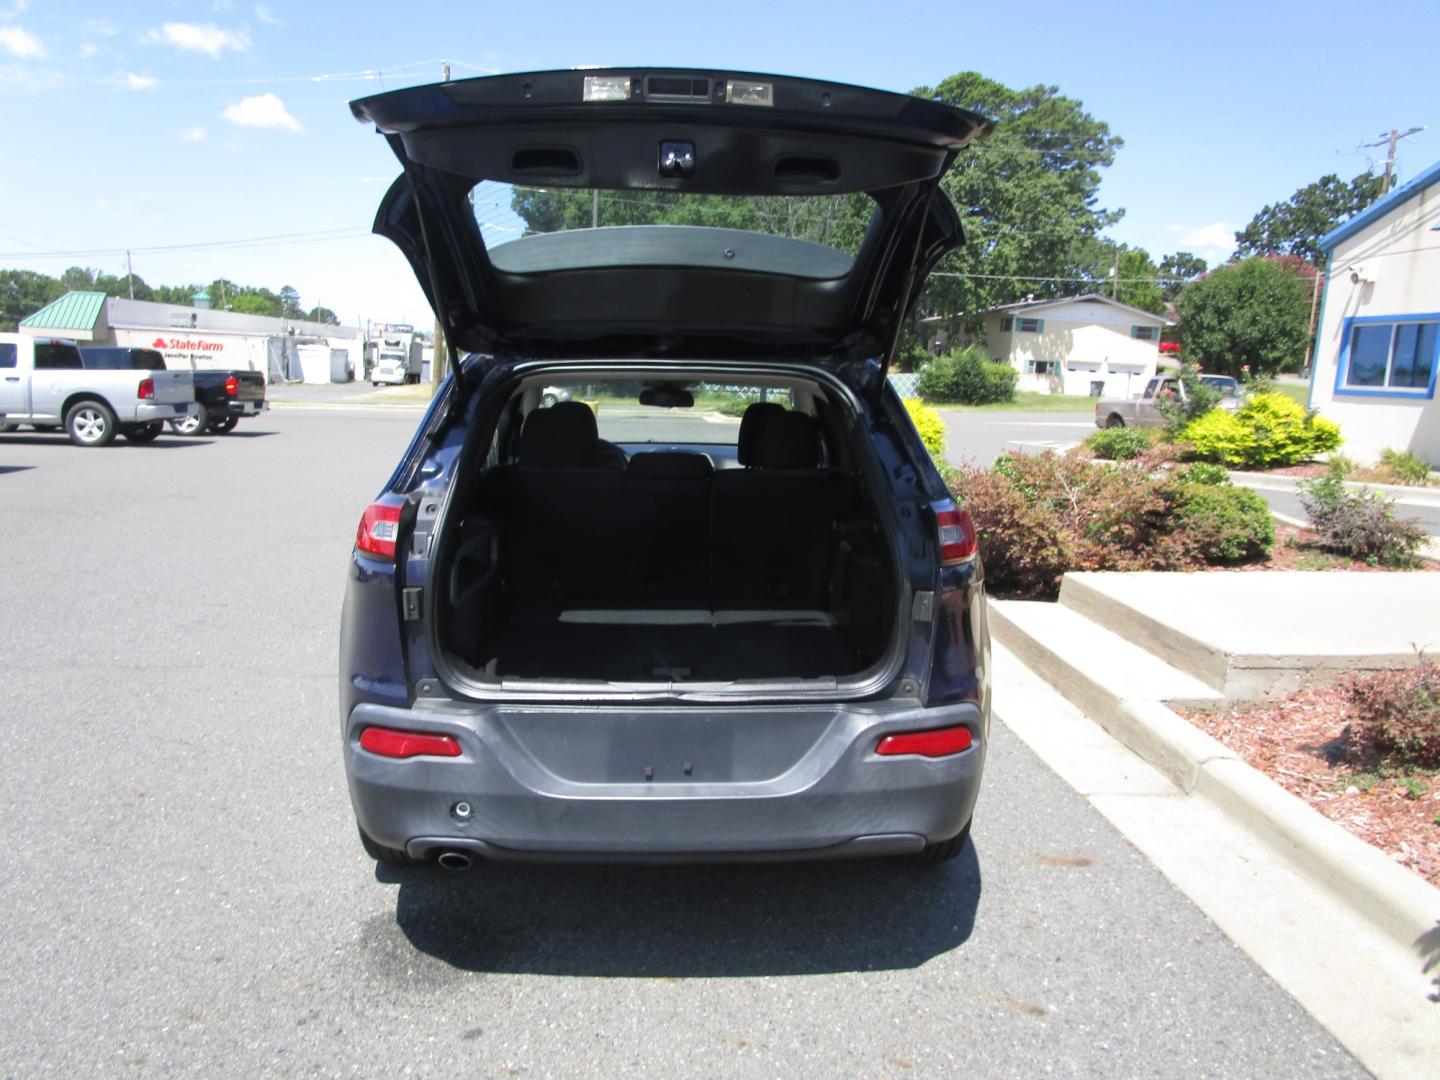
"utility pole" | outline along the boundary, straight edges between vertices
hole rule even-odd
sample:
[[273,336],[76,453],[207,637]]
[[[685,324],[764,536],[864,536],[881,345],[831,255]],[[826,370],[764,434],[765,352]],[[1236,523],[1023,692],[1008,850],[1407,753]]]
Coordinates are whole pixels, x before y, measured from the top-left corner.
[[127,286],[129,299],[134,300],[133,279],[133,270],[131,262],[131,254],[128,248],[126,252],[127,264]]
[[592,190],[592,228],[598,228],[599,196],[599,189],[596,188]]
[[1400,140],[1425,130],[1424,125],[1413,127],[1403,132],[1392,128],[1388,134],[1381,133],[1377,142],[1362,145],[1368,148],[1377,147],[1384,145],[1388,146],[1383,179],[1382,196],[1390,191],[1394,184],[1394,173],[1395,169],[1397,145]]
[[1112,299],[1118,300],[1119,269],[1120,253],[1117,247],[1115,254],[1114,266],[1112,272]]

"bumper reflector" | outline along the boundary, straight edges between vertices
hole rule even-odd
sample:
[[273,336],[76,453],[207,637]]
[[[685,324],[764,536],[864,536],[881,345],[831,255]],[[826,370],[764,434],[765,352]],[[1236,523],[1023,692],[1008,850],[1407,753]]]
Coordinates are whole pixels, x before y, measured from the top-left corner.
[[401,759],[419,756],[431,756],[460,757],[461,749],[456,739],[451,736],[417,732],[410,732],[373,726],[363,729],[360,738],[361,749],[382,756]]
[[970,749],[973,740],[969,729],[962,726],[890,735],[882,738],[877,745],[875,752],[879,756],[916,755],[934,758],[952,755]]

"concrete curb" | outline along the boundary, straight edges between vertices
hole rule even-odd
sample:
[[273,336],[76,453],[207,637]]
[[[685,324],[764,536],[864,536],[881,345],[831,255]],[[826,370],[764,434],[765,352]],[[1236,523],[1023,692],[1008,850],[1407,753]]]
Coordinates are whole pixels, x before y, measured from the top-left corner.
[[997,639],[1122,744],[1159,771],[1185,794],[1201,796],[1249,831],[1311,882],[1334,896],[1396,945],[1413,954],[1440,923],[1440,892],[1305,803],[1159,701],[1141,701],[1122,698],[1064,660],[992,607],[988,619]]
[[[1399,485],[1346,480],[1343,485],[1349,490],[1373,490],[1398,499],[1405,499],[1420,505],[1440,505],[1440,488],[1412,485]],[[1234,484],[1255,489],[1292,492],[1297,490],[1297,485],[1304,478],[1281,475],[1240,471],[1230,471],[1228,475]]]

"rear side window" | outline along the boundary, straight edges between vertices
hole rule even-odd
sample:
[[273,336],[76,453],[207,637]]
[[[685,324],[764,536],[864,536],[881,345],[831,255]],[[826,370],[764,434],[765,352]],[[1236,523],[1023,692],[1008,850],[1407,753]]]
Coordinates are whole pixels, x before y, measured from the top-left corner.
[[82,369],[83,365],[79,351],[74,345],[51,343],[37,343],[35,347],[34,366],[36,370],[57,369]]
[[12,343],[0,343],[0,368],[13,368],[17,366],[17,346]]
[[164,360],[160,353],[153,350],[143,349],[137,349],[132,352],[132,367],[138,370],[161,371],[166,370]]

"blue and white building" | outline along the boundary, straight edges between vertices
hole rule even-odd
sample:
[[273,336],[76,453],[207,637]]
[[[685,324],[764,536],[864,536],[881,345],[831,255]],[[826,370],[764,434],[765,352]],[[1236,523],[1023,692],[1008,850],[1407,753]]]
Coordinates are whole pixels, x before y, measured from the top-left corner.
[[1385,448],[1411,452],[1440,468],[1440,406],[1436,400],[1437,372],[1440,368],[1440,166],[1440,161],[1322,238],[1321,245],[1327,256],[1326,281],[1312,364],[1310,404],[1322,414],[1340,424],[1344,441],[1342,452],[1363,462],[1373,463]]

